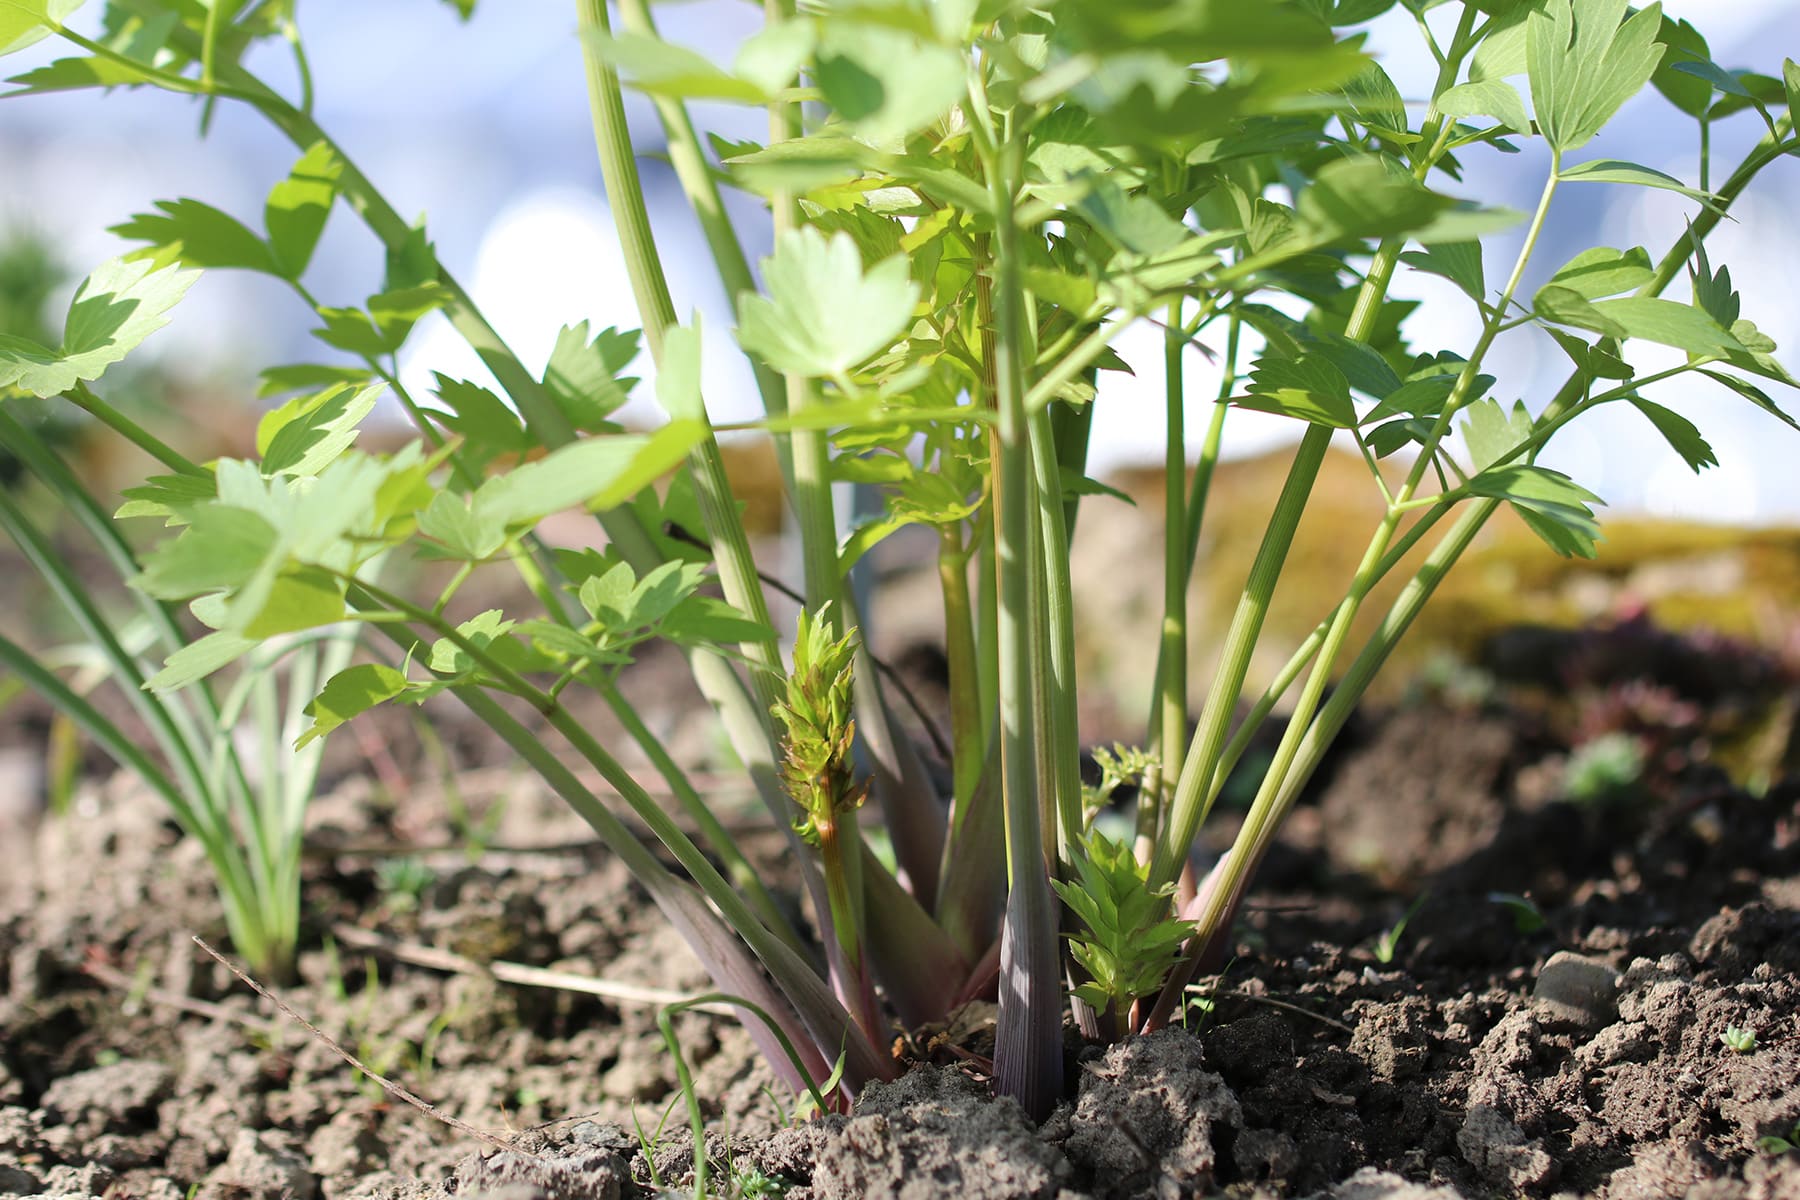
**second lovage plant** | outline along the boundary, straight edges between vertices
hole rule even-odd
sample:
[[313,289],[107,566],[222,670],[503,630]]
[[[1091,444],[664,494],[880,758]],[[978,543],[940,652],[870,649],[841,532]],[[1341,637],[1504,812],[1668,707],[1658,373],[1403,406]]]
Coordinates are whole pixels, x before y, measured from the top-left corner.
[[[286,281],[318,317],[326,361],[271,369],[264,456],[148,481],[132,502],[171,524],[136,584],[159,600],[188,600],[210,632],[171,657],[151,688],[185,688],[269,638],[348,620],[364,624],[372,656],[323,685],[309,739],[379,704],[455,694],[589,821],[683,933],[790,1081],[858,1087],[896,1073],[891,1032],[942,1019],[965,998],[998,994],[994,1086],[1042,1116],[1063,1092],[1062,1026],[1070,1010],[1088,1036],[1111,1039],[1168,1022],[1192,973],[1219,955],[1253,872],[1324,749],[1443,576],[1504,504],[1561,555],[1595,554],[1597,496],[1535,460],[1557,430],[1599,405],[1632,405],[1698,471],[1714,459],[1699,429],[1647,393],[1739,398],[1780,414],[1765,385],[1794,386],[1704,241],[1762,169],[1793,149],[1800,70],[1776,78],[1715,65],[1699,31],[1619,0],[1404,0],[1439,70],[1429,95],[1406,97],[1352,31],[1394,0],[902,0],[764,1],[765,26],[726,64],[661,38],[645,0],[575,3],[600,161],[643,325],[641,335],[567,327],[542,373],[519,363],[415,228],[317,123],[291,0],[111,0],[94,37],[69,26],[69,0],[0,0],[0,46],[58,35],[73,55],[17,78],[17,95],[93,86],[157,88],[254,108],[300,155],[257,227],[189,198],[118,226],[152,268],[92,304],[110,356],[0,342],[0,379],[36,378],[50,360],[86,381],[148,330],[130,319],[185,268],[253,269]],[[1160,666],[1144,744],[1112,762],[1141,781],[1134,847],[1100,838],[1079,775],[1070,541],[1085,495],[1085,450],[1097,371],[1125,369],[1113,343],[1140,318],[1166,331],[1168,476]],[[804,552],[805,616],[791,660],[783,657],[700,387],[701,337],[672,307],[626,128],[620,77],[653,97],[670,159],[706,234],[776,439]],[[673,759],[617,694],[618,672],[655,637],[679,644],[799,864],[817,930],[792,925]],[[950,676],[950,791],[938,793],[863,646],[846,572],[886,534],[909,524],[936,532]],[[1302,431],[1286,483],[1267,526],[1210,680],[1189,680],[1185,598],[1222,425],[1235,407],[1285,415]],[[1356,571],[1267,691],[1247,694],[1247,673],[1299,519],[1333,439],[1357,447],[1386,506]],[[1656,246],[1594,246],[1565,263],[1537,264],[1562,191],[1665,188],[1686,206]],[[1622,104],[1652,86],[1693,122],[1697,161],[1687,181],[1591,151]],[[1280,704],[1292,714],[1235,845],[1210,871],[1191,865],[1197,830],[1256,727]],[[373,234],[388,262],[384,288],[366,299],[314,296],[304,279],[313,242],[339,199]],[[479,353],[497,385],[440,376],[433,395],[410,394],[394,360],[416,319],[439,310]],[[1480,322],[1471,345],[1410,345],[1407,303],[1387,294],[1402,265],[1449,279]],[[1527,215],[1459,196],[1464,161],[1535,144],[1541,198]],[[604,694],[682,806],[681,823],[563,705],[572,687]],[[1490,352],[1508,330],[1529,330],[1568,359],[1567,381],[1550,396],[1495,395]],[[444,613],[477,563],[515,565],[536,605],[453,623]],[[458,569],[438,596],[406,597],[371,582],[363,566],[379,555],[450,560]],[[418,424],[419,441],[392,455],[357,450],[354,432],[383,384]],[[760,144],[701,140],[685,107],[693,99],[760,106],[769,122]],[[720,198],[727,186],[766,198],[775,249],[754,273]],[[635,383],[621,373],[642,346],[667,423],[633,434],[610,420]],[[532,532],[543,517],[579,504],[606,530],[604,551],[558,551]],[[302,87],[284,95],[243,65],[247,47],[279,37],[293,48]],[[873,484],[886,506],[840,541],[832,484]],[[671,871],[572,770],[592,768],[680,866]],[[1761,122],[1762,138],[1738,164],[1712,163],[1713,124]],[[1189,343],[1223,363],[1223,383],[1201,396],[1184,374]],[[1358,619],[1378,581],[1406,580],[1369,635]],[[560,739],[542,743],[496,697],[529,703]],[[1188,422],[1204,422],[1206,451],[1188,484]],[[896,865],[871,852],[870,826],[884,827]]]

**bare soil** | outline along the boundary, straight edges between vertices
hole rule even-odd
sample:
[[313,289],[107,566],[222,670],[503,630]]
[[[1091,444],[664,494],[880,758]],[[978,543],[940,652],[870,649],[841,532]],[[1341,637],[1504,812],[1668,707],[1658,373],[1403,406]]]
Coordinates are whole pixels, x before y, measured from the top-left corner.
[[[1559,798],[1565,750],[1539,709],[1451,703],[1441,695],[1368,718],[1264,868],[1226,973],[1200,982],[1184,1027],[1106,1049],[1069,1042],[1071,1096],[1041,1128],[990,1095],[976,1065],[948,1056],[865,1092],[855,1113],[784,1127],[790,1104],[738,1030],[709,1014],[686,1014],[675,1023],[710,1118],[709,1159],[743,1193],[798,1197],[1118,1198],[1241,1195],[1384,1197],[1800,1198],[1800,1154],[1757,1145],[1800,1125],[1800,779],[1750,795],[1713,770],[1677,764],[1652,787],[1581,805]],[[315,806],[307,880],[308,948],[286,1000],[367,1062],[513,1148],[504,1152],[396,1101],[202,955],[190,933],[225,944],[202,860],[142,791],[121,777],[86,787],[74,815],[11,837],[0,872],[0,1196],[327,1200],[497,1194],[593,1200],[649,1195],[690,1181],[694,1154],[682,1109],[669,1113],[675,1068],[656,1030],[654,1003],[511,984],[441,969],[459,959],[552,968],[624,985],[699,989],[705,976],[625,873],[531,780],[502,765],[466,770],[454,782],[469,821],[452,827],[442,787],[418,775],[400,798],[353,774]],[[497,813],[478,856],[454,847],[486,813]],[[1375,946],[1422,894],[1386,962]],[[1528,897],[1543,925],[1530,925],[1499,893]],[[1753,1048],[1729,1049],[1726,1029],[1753,1032]]]

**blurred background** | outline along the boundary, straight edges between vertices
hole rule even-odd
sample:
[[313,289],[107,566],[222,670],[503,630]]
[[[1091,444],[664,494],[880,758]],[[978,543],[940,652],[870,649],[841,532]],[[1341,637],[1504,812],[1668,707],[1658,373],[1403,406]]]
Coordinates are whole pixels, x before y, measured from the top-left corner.
[[[299,17],[316,79],[318,118],[408,217],[424,214],[441,255],[529,366],[542,366],[561,324],[637,325],[599,181],[571,5],[561,0],[486,0],[465,26],[449,5],[428,0],[308,0]],[[79,93],[29,97],[0,108],[0,244],[35,239],[68,274],[49,306],[55,320],[72,281],[123,247],[105,229],[163,199],[190,196],[251,219],[296,152],[254,113],[223,104],[203,139],[197,103],[147,91],[125,96]],[[1694,476],[1634,410],[1603,411],[1565,432],[1544,460],[1599,492],[1617,512],[1738,523],[1785,523],[1800,515],[1791,431],[1719,387],[1676,382],[1650,394],[1696,421],[1712,441],[1723,467]],[[279,283],[247,273],[216,271],[201,281],[144,353],[182,388],[250,405],[259,368],[326,355],[308,338],[312,317]],[[1800,335],[1800,236],[1791,217],[1800,164],[1789,158],[1766,173],[1711,242],[1744,296],[1743,312],[1790,352]],[[652,208],[680,310],[702,309],[713,350],[707,361],[709,399],[721,419],[751,415],[755,392],[730,340],[731,314],[671,173],[658,158],[660,132],[647,103],[632,107]],[[1675,194],[1609,186],[1565,187],[1525,294],[1577,251],[1593,244],[1664,249],[1693,205]],[[1120,349],[1137,374],[1103,376],[1095,448],[1097,474],[1160,459],[1161,335],[1147,327],[1128,332]],[[1783,55],[1800,54],[1800,11],[1788,0],[1667,0],[1665,13],[1697,24],[1720,64],[1780,76]],[[1629,159],[1697,183],[1695,124],[1649,91],[1580,156]],[[381,258],[368,234],[340,208],[307,279],[324,303],[356,303],[378,286]],[[1477,326],[1471,304],[1446,283],[1403,269],[1395,293],[1426,300],[1413,326],[1414,348],[1467,347]],[[1520,155],[1471,154],[1460,193],[1529,210],[1541,185],[1546,156],[1530,141]],[[760,23],[755,5],[706,0],[661,8],[665,35],[723,55]],[[1492,360],[1503,400],[1521,396],[1535,408],[1562,377],[1561,353],[1527,329],[1502,340]],[[1434,69],[1409,13],[1399,6],[1369,27],[1370,46],[1410,100],[1426,93]],[[403,354],[405,374],[426,392],[432,370],[479,380],[485,372],[439,317],[422,324]],[[1248,456],[1293,440],[1299,428],[1285,419],[1238,411],[1227,425],[1227,456]],[[1719,178],[1763,127],[1745,112],[1714,129]],[[724,136],[762,137],[760,112],[702,105],[698,120]],[[755,199],[733,194],[752,255],[767,251],[767,227]],[[270,44],[249,65],[287,89],[294,75],[284,49]],[[65,52],[53,39],[7,60],[8,75],[28,70]],[[1215,372],[1196,351],[1188,372],[1194,397],[1213,396]],[[1517,241],[1490,246],[1489,279],[1504,279]],[[99,21],[97,2],[73,18],[78,29]]]

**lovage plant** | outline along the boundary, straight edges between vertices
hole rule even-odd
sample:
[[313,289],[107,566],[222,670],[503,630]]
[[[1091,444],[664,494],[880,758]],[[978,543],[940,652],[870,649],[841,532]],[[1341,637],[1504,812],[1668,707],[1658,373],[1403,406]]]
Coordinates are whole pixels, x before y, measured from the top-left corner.
[[[621,855],[726,991],[762,1015],[748,1024],[795,1083],[840,1077],[847,1092],[894,1073],[890,1031],[940,1020],[963,999],[998,994],[995,1087],[1042,1115],[1060,1093],[1065,1015],[1092,1037],[1118,1037],[1169,1022],[1194,971],[1219,957],[1254,870],[1327,745],[1446,572],[1503,505],[1563,555],[1596,553],[1595,494],[1536,460],[1557,430],[1602,404],[1634,406],[1696,471],[1714,460],[1699,429],[1643,390],[1674,379],[1781,413],[1764,386],[1794,386],[1704,241],[1764,166],[1793,151],[1800,69],[1776,78],[1715,65],[1699,31],[1616,0],[925,0],[764,0],[765,26],[724,63],[662,39],[646,0],[575,3],[600,158],[642,334],[567,328],[542,372],[516,359],[434,252],[316,122],[292,0],[110,0],[92,37],[68,25],[72,0],[0,0],[0,47],[55,34],[77,53],[18,77],[16,96],[83,87],[160,88],[259,111],[300,155],[256,228],[197,199],[172,200],[117,227],[140,251],[96,276],[86,333],[63,349],[0,343],[0,379],[78,389],[154,324],[143,319],[182,268],[247,268],[286,281],[317,314],[328,361],[269,370],[262,455],[149,480],[129,508],[175,527],[148,557],[136,586],[157,600],[187,601],[210,632],[171,657],[151,688],[187,687],[273,637],[351,620],[368,628],[370,656],[322,686],[310,738],[377,706],[451,692],[494,728]],[[1134,848],[1097,836],[1079,775],[1070,540],[1090,485],[1083,466],[1098,371],[1126,369],[1114,343],[1137,320],[1157,321],[1167,343],[1165,606],[1154,709],[1142,745],[1115,760],[1139,784]],[[805,618],[791,662],[783,655],[700,387],[701,337],[672,307],[626,128],[621,80],[653,97],[672,164],[706,234],[775,436],[804,555]],[[617,707],[686,812],[679,823],[564,706],[571,687],[617,696],[618,673],[651,638],[680,645],[796,859],[816,929],[792,924],[650,728]],[[862,643],[848,569],[886,534],[910,524],[936,532],[949,666],[950,784],[939,794]],[[1185,600],[1222,425],[1236,407],[1291,417],[1300,439],[1199,707],[1191,713]],[[1354,575],[1266,692],[1246,694],[1248,671],[1301,514],[1333,440],[1356,447],[1386,505]],[[1688,207],[1658,247],[1594,246],[1527,289],[1559,193],[1599,187],[1665,188]],[[1589,151],[1619,107],[1652,85],[1695,124],[1698,164],[1688,181]],[[359,303],[314,295],[304,280],[321,225],[339,200],[374,233],[387,258],[385,286]],[[1211,869],[1194,865],[1195,835],[1254,730],[1280,704],[1291,714],[1233,848]],[[1391,284],[1402,265],[1448,279],[1480,323],[1471,345],[1413,345]],[[441,311],[489,367],[493,381],[439,377],[433,396],[409,393],[395,357],[419,317]],[[1515,214],[1458,195],[1463,162],[1541,141],[1549,154],[1535,211]],[[1430,94],[1406,97],[1353,28],[1390,10],[1410,11],[1438,69]],[[1531,330],[1569,359],[1567,380],[1549,396],[1497,396],[1490,352],[1511,329]],[[452,623],[445,611],[478,563],[516,565],[536,606]],[[381,554],[457,563],[439,595],[411,598],[372,583],[364,567]],[[419,441],[391,455],[357,449],[354,434],[383,386],[418,424]],[[762,143],[702,141],[686,108],[695,99],[765,108]],[[754,272],[720,198],[727,186],[766,198],[775,249]],[[667,423],[644,433],[613,423],[641,339]],[[579,504],[606,529],[604,551],[558,551],[533,533],[541,518]],[[302,90],[283,95],[243,65],[248,47],[278,37],[294,47]],[[831,486],[846,479],[878,487],[886,507],[842,538]],[[1713,123],[1760,120],[1767,133],[1729,170],[1711,162]],[[574,771],[591,767],[680,866],[671,871]],[[1190,387],[1182,351],[1197,343],[1223,364],[1218,390]],[[1406,582],[1370,635],[1355,634],[1377,582]],[[560,741],[533,737],[497,696],[534,707]],[[1206,451],[1189,481],[1188,422],[1206,422]],[[872,823],[883,825],[895,865],[872,852]]]

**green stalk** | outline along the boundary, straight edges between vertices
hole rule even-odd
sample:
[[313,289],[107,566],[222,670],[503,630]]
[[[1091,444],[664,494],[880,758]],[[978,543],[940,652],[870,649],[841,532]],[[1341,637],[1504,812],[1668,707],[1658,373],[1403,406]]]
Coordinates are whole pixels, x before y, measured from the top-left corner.
[[1422,482],[1439,441],[1449,429],[1452,418],[1466,400],[1541,235],[1556,188],[1560,156],[1553,152],[1552,169],[1507,283],[1415,463],[1369,543],[1344,601],[1337,609],[1309,676],[1240,834],[1224,864],[1219,886],[1214,888],[1199,920],[1199,939],[1205,941],[1229,911],[1224,905],[1241,889],[1258,858],[1252,857],[1254,846],[1266,844],[1282,814],[1277,798],[1362,603],[1379,578],[1379,569],[1403,515],[1405,506]]
[[977,654],[972,605],[968,577],[970,555],[960,525],[939,526],[938,572],[945,613],[946,658],[948,662],[952,739],[953,804],[950,825],[951,838],[961,829],[981,774],[986,722],[980,707]]
[[1161,815],[1181,769],[1180,754],[1186,739],[1187,709],[1187,594],[1190,570],[1184,489],[1186,478],[1184,356],[1187,341],[1181,334],[1181,304],[1179,298],[1169,305],[1164,345],[1166,427],[1165,436],[1163,613],[1156,682],[1159,697],[1149,742],[1160,749],[1160,763],[1140,796],[1137,834],[1142,841],[1154,840]]
[[[1219,388],[1200,453],[1193,469],[1183,520],[1186,537],[1184,574],[1181,581],[1184,591],[1191,584],[1213,476],[1221,453],[1223,428],[1229,408],[1227,402],[1238,379],[1237,369],[1241,319],[1234,309],[1229,315],[1226,352]],[[1165,651],[1160,646],[1153,680],[1151,714],[1148,725],[1151,737],[1148,749],[1161,752],[1162,723],[1158,716],[1167,663]],[[1170,785],[1180,774],[1179,767],[1165,780]],[[1182,742],[1186,739],[1184,724]]]
[[[1037,738],[1040,757],[1040,782],[1050,802],[1044,813],[1046,841],[1057,862],[1066,862],[1083,829],[1074,637],[1075,622],[1065,509],[1051,418],[1047,409],[1027,415],[1029,445],[1034,473],[1038,534],[1035,543],[1038,567],[1033,573],[1041,597],[1039,635],[1033,639],[1039,661],[1041,685],[1034,707],[1039,715]],[[1047,731],[1044,727],[1044,713],[1049,717]]]
[[997,562],[999,731],[1009,889],[1003,942],[995,1068],[997,1092],[1017,1098],[1034,1118],[1043,1118],[1061,1091],[1060,1004],[1056,907],[1048,881],[1046,821],[1039,805],[1049,798],[1040,777],[1034,747],[1055,730],[1051,712],[1031,711],[1033,647],[1040,629],[1032,624],[1034,538],[1030,432],[1027,417],[1024,370],[1025,295],[1020,267],[1014,211],[1022,170],[1021,148],[1009,138],[998,145],[988,176],[995,217],[994,350],[997,425],[995,546]]
[[64,396],[72,403],[178,474],[207,478],[208,473],[94,394],[85,383],[78,381]]

